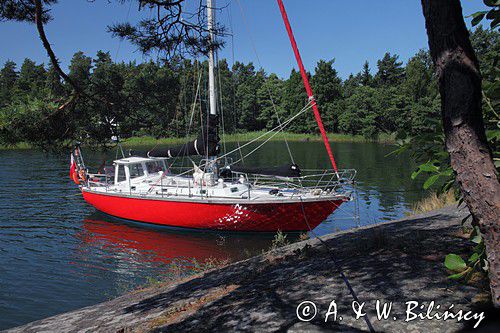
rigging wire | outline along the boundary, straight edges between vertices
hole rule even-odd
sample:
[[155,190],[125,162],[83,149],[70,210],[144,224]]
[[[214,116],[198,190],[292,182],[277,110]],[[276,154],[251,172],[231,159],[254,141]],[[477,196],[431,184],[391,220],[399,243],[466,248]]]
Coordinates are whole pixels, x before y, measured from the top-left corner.
[[[337,262],[333,254],[333,249],[320,237],[313,231],[309,224],[305,211],[303,202],[302,197],[300,197],[301,205],[302,212],[304,216],[304,219],[309,230],[329,251],[332,255],[332,260],[336,269],[339,273],[344,282],[352,296],[355,301],[359,302],[358,298],[349,281],[340,266]],[[256,48],[250,33],[248,26],[240,0],[236,1],[238,2],[242,15],[244,24],[250,36],[251,43],[258,62],[260,67],[262,67],[260,60],[257,53]],[[280,118],[273,100],[272,95],[270,91],[268,86],[266,86],[268,90],[271,100],[272,105],[277,117],[278,122],[281,126]],[[375,331],[368,317],[364,316],[365,321],[371,333]],[[285,142],[291,158],[293,164],[294,163],[293,158],[288,143],[285,137]],[[309,100],[310,103],[315,100]]]
[[[219,88],[218,92],[219,98],[220,107],[221,119],[222,135],[223,149],[223,153],[225,154],[227,150],[226,146],[225,133],[224,112],[223,104],[222,89],[221,77],[220,70],[218,53],[216,53],[217,65],[217,75]],[[225,158],[225,162],[227,163],[227,158]]]
[[[335,268],[338,272],[344,283],[348,289],[352,297],[355,301],[359,303],[359,300],[356,293],[353,288],[341,267],[335,258],[333,249],[318,235],[314,232],[309,223],[305,211],[302,196],[299,197],[301,204],[301,208],[304,218],[304,220],[309,230],[309,232],[321,242],[321,244],[325,246],[331,255],[332,262]],[[374,333],[375,331],[372,325],[370,319],[365,314],[364,319],[370,331],[370,332]]]
[[[227,15],[228,13],[228,21],[230,26],[231,48],[231,61],[232,69],[234,69],[235,63],[235,58],[234,33],[232,17],[232,2],[230,2],[228,8]],[[235,79],[234,71],[231,76],[232,95],[233,113],[232,111],[234,130],[236,131],[237,127],[236,106],[236,100]],[[239,154],[242,162],[244,163],[244,160],[238,135],[236,135],[236,140]]]
[[[120,38],[119,41],[115,54],[115,63],[117,62],[119,53],[120,51],[123,40],[123,39]],[[128,10],[126,16],[126,18],[125,22],[128,22],[131,9],[132,3],[134,1],[130,1],[129,4]]]
[[[272,133],[271,138],[278,134],[280,130],[281,131],[290,123],[294,120],[312,107],[312,101],[309,101],[306,105],[306,106],[293,116],[288,119],[280,124],[276,126],[272,129],[268,131],[248,142],[242,145],[241,148],[243,148],[259,140],[264,137],[270,133]],[[217,158],[221,158],[231,154],[235,152],[235,151],[240,148],[237,148]],[[266,143],[270,140],[270,137],[263,142]],[[246,154],[245,157],[247,157],[251,154]],[[231,164],[235,164],[239,161],[231,163]],[[255,149],[250,153],[252,153],[257,149]],[[259,149],[262,145],[262,143],[259,147]]]
[[[196,102],[198,98],[199,94],[201,78],[202,78],[202,72],[197,70],[196,73],[198,74],[198,78],[196,88],[196,92],[194,97],[194,101],[191,108],[191,112],[190,119],[186,133],[186,138],[188,141],[191,130],[193,122],[196,106]],[[187,156],[187,152],[186,150],[182,150],[183,154],[182,155],[182,159],[181,164],[184,163],[185,159]],[[170,164],[170,166],[174,165],[177,160],[178,160],[179,156],[178,154]],[[194,84],[196,84],[196,81],[194,81]],[[193,88],[194,90],[194,85]]]
[[[111,123],[111,129],[114,136],[116,136],[117,148],[118,146],[116,153],[116,159],[118,159],[118,147],[122,155],[122,158],[125,158],[125,156],[121,143],[119,139],[119,126],[117,122],[115,127],[114,125],[114,129],[113,131],[113,126]],[[115,54],[114,63],[116,63],[118,59],[118,57],[121,47],[123,40],[119,39],[117,48]],[[131,9],[132,1],[130,1],[126,16],[126,20],[124,21],[128,21]]]
[[[217,76],[218,90],[216,90],[217,95],[216,98],[218,97],[219,106],[221,123],[222,133],[223,153],[225,154],[227,150],[226,143],[225,130],[224,113],[223,102],[222,87],[220,70],[219,55],[217,51],[218,50],[214,50],[215,56],[215,61],[217,73]],[[214,39],[214,43],[218,42],[217,41],[217,37],[214,33],[213,37]],[[227,162],[227,158],[225,158],[226,164]],[[207,142],[208,144],[208,140],[207,138]]]
[[[258,54],[254,40],[250,31],[249,25],[247,21],[245,16],[243,7],[240,1],[241,0],[237,0],[245,27],[249,36],[253,51],[256,57],[258,63],[261,68],[263,68],[260,58]],[[264,84],[269,95],[271,103],[277,119],[278,124],[281,125],[281,120],[270,89],[269,86]],[[284,135],[285,146],[286,145],[292,164],[296,164],[295,163],[288,141]]]
[[[311,100],[304,108],[288,119],[281,124],[251,140],[242,145],[241,148],[243,148],[256,142],[259,141],[268,134],[272,133],[271,138],[275,136],[289,124],[297,118],[307,111],[311,109],[312,105]],[[236,148],[229,152],[224,155],[218,156],[216,160],[223,158],[232,154],[240,148]],[[190,172],[193,168],[177,175],[180,176],[184,175]],[[251,153],[245,155],[246,158],[257,149],[254,149]],[[201,163],[199,167],[204,167],[207,165]],[[266,143],[271,139],[267,138],[264,143]],[[237,163],[238,161],[230,163],[230,165]],[[261,144],[259,147],[263,146]]]

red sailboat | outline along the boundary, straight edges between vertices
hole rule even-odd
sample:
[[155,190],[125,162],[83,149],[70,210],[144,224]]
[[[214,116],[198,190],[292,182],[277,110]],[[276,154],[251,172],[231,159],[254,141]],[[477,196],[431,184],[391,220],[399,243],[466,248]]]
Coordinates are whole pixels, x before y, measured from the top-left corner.
[[[107,168],[104,173],[90,174],[85,166],[80,148],[76,147],[72,154],[77,162],[77,169],[72,172],[73,179],[79,170],[85,170],[79,180],[84,200],[99,210],[113,216],[125,219],[168,226],[202,229],[245,231],[301,231],[314,229],[343,203],[351,199],[351,193],[348,189],[355,175],[355,170],[338,170],[318,111],[282,1],[278,0],[281,11],[309,98],[308,104],[294,116],[279,122],[279,126],[270,131],[264,143],[305,112],[312,108],[333,168],[329,170],[302,170],[294,163],[278,167],[249,168],[232,161],[230,157],[235,151],[219,154],[218,117],[215,78],[215,50],[209,51],[209,110],[203,130],[195,140],[182,145],[150,151],[146,157],[131,156],[116,160],[112,168]],[[201,160],[188,168],[176,167],[175,162],[186,156],[202,156]],[[207,0],[208,28],[211,39],[215,43],[212,0]],[[263,138],[260,137],[242,146],[248,146]]]

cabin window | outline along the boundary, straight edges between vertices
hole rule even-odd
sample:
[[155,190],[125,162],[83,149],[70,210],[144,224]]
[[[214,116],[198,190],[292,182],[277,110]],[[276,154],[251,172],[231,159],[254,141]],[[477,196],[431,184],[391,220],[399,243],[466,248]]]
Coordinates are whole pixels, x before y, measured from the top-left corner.
[[126,180],[126,176],[125,169],[124,165],[119,165],[118,168],[117,178],[117,182],[121,182]]
[[133,164],[129,166],[130,177],[131,179],[143,176],[144,175],[144,171],[142,165],[143,164]]
[[107,166],[104,168],[104,172],[106,176],[113,178],[113,177],[115,173],[115,166]]
[[150,162],[146,163],[146,165],[148,173],[149,174],[157,173],[164,170],[163,163],[160,161],[152,161],[154,162]]

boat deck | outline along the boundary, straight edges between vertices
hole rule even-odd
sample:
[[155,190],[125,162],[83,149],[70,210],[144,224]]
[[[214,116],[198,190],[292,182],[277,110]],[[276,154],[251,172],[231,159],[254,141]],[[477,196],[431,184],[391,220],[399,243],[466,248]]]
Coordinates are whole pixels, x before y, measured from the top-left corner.
[[336,186],[323,187],[319,186],[313,188],[295,185],[291,186],[289,181],[273,182],[250,182],[246,180],[229,180],[220,179],[215,182],[196,182],[193,177],[173,175],[163,175],[159,173],[154,175],[145,176],[115,184],[110,184],[91,177],[87,185],[82,187],[84,191],[116,196],[153,199],[162,200],[217,202],[230,203],[255,202],[293,202],[302,201],[306,202],[313,201],[346,200],[351,197],[351,192],[346,190],[340,192]]

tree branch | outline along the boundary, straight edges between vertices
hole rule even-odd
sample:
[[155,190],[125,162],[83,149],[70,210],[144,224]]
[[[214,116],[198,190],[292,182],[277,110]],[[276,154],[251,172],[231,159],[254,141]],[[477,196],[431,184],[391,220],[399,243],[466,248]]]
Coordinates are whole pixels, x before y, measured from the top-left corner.
[[73,90],[78,94],[80,94],[81,90],[79,86],[60,68],[59,62],[53,51],[44,31],[43,20],[43,13],[41,0],[34,0],[35,4],[35,21],[40,38],[53,66],[55,70],[62,79],[72,86]]

